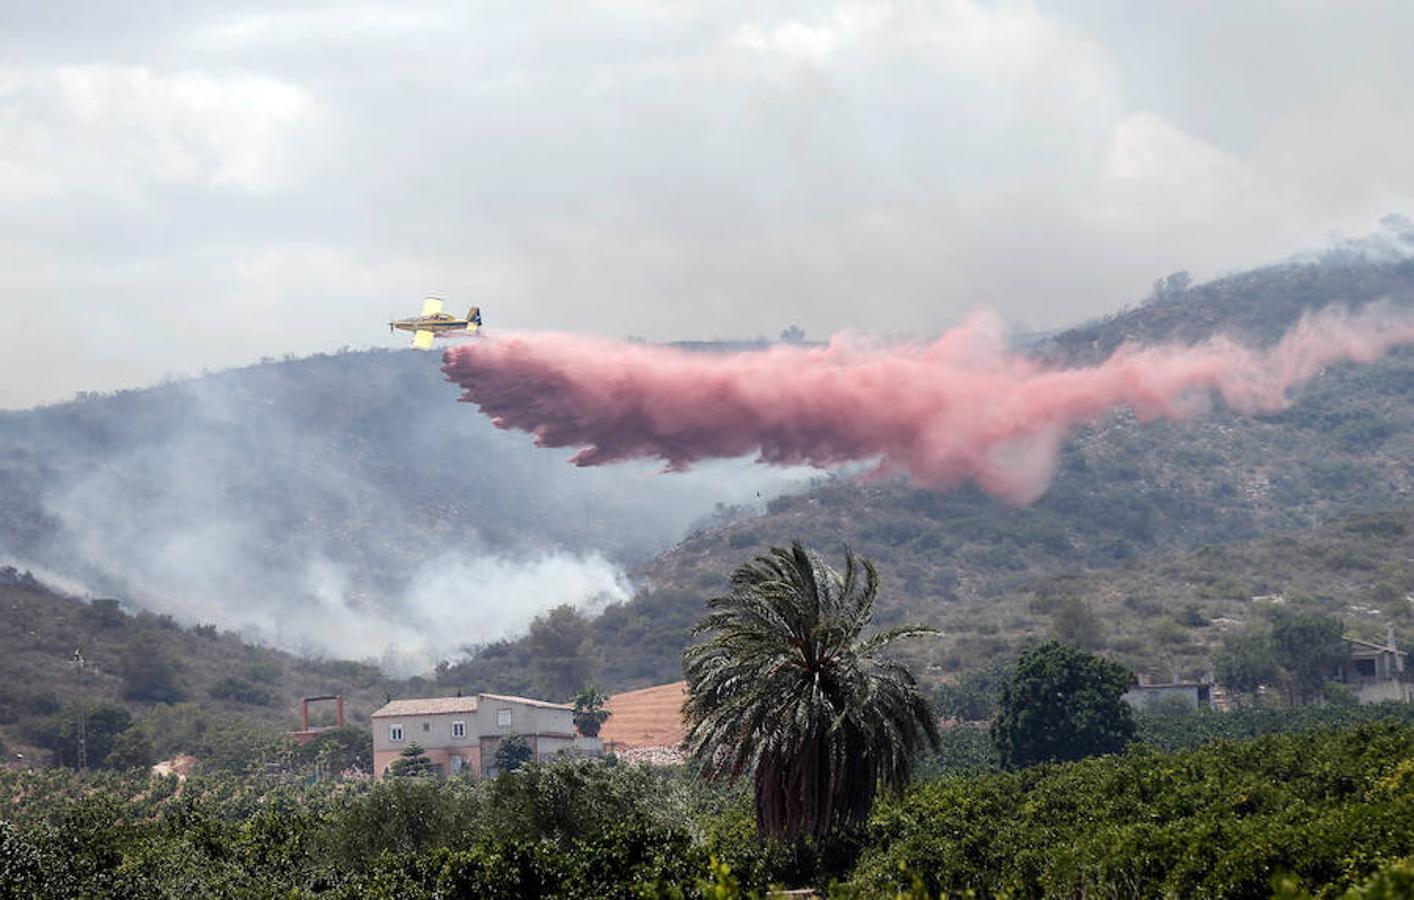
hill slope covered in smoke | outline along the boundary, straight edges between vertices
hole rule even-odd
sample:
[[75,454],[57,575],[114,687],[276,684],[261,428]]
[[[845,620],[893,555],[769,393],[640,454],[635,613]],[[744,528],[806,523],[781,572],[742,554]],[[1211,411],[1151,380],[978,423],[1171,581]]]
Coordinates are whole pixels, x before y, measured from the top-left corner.
[[116,597],[187,622],[213,622],[288,648],[361,658],[399,651],[420,669],[430,667],[440,653],[522,628],[533,614],[558,602],[627,597],[621,567],[667,547],[712,506],[769,492],[782,476],[741,462],[685,478],[654,477],[650,465],[586,473],[564,465],[561,454],[537,453],[461,404],[438,370],[437,355],[413,352],[356,352],[279,362],[0,416],[0,563],[30,569],[62,587]]

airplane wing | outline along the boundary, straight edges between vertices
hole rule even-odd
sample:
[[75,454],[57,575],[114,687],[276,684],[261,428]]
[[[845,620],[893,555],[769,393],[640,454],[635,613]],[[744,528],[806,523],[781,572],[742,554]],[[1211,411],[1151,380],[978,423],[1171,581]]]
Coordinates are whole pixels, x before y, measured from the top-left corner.
[[440,299],[428,297],[424,300],[421,313],[422,316],[430,316],[441,312],[443,308],[443,304]]
[[434,338],[434,332],[427,330],[417,330],[414,335],[412,345],[416,349],[427,349],[432,346]]

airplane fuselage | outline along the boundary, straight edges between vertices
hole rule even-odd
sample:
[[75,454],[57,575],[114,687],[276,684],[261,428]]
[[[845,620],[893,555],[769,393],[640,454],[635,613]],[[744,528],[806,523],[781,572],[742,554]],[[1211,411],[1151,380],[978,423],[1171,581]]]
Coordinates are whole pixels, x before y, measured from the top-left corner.
[[471,306],[465,318],[458,318],[442,310],[442,299],[428,296],[424,301],[421,315],[389,321],[390,330],[405,330],[414,334],[412,346],[419,349],[429,349],[436,336],[454,333],[474,336],[481,326],[482,322],[479,306]]
[[439,313],[427,316],[419,316],[393,320],[389,323],[391,328],[410,332],[427,331],[438,333],[467,330],[469,323],[467,319],[460,319],[449,313]]

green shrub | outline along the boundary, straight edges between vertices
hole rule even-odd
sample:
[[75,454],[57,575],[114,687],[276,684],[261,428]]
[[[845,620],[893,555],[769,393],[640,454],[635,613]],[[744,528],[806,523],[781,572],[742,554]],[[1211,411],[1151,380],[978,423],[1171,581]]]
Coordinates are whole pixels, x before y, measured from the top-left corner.
[[868,846],[848,886],[868,897],[908,889],[912,872],[921,876],[929,893],[974,891],[986,895],[1007,892],[1020,896],[1267,896],[1274,873],[1292,873],[1303,886],[1338,891],[1366,879],[1382,861],[1414,853],[1414,756],[1414,726],[1376,723],[1345,730],[1269,736],[1242,743],[1223,742],[1170,756],[1146,750],[986,777],[949,777],[916,786],[903,801],[882,807],[871,821]]
[[109,703],[74,703],[46,719],[30,722],[26,735],[31,741],[52,752],[54,764],[77,769],[82,761],[87,768],[99,768],[103,766],[118,736],[129,728],[132,722],[131,715],[125,707]]
[[1134,735],[1134,723],[1129,705],[1120,698],[1134,680],[1134,674],[1120,665],[1067,645],[1051,642],[1035,648],[1022,655],[1001,692],[997,715],[991,726],[991,735],[1002,765],[1015,768],[1052,760],[1070,760],[1122,750]]
[[1210,620],[1201,606],[1195,603],[1190,603],[1185,605],[1176,617],[1176,621],[1181,625],[1192,628],[1204,627],[1210,624]]
[[493,757],[495,766],[501,773],[509,773],[517,770],[533,759],[534,752],[526,738],[518,733],[511,733],[503,736],[498,743]]
[[1267,709],[1246,709],[1223,712],[1203,709],[1191,716],[1178,720],[1146,713],[1136,713],[1137,739],[1145,745],[1161,751],[1189,750],[1219,741],[1246,740],[1268,734],[1299,733],[1323,729],[1348,728],[1364,724],[1384,722],[1396,725],[1414,726],[1414,704],[1390,702],[1376,705],[1307,707]]
[[1014,660],[1006,657],[992,659],[981,666],[967,671],[958,679],[940,684],[935,693],[935,708],[942,717],[958,719],[964,721],[986,721],[994,717],[1003,687],[1011,673]]
[[292,762],[305,771],[313,771],[317,766],[324,774],[334,775],[352,769],[372,774],[373,763],[372,735],[368,730],[350,726],[321,732],[308,742],[293,748]]
[[[164,638],[153,628],[149,627],[134,638],[124,649],[120,662],[119,671],[124,683],[124,696],[128,699],[146,702],[175,702],[183,698],[184,690],[181,684],[178,665],[168,650]],[[157,627],[166,628],[165,623],[159,622]]]
[[1060,642],[1084,649],[1097,649],[1104,646],[1104,630],[1091,605],[1078,596],[1070,596],[1060,602],[1053,613],[1052,630],[1053,636]]
[[1150,749],[1006,773],[934,777],[879,805],[865,828],[814,846],[759,841],[748,789],[707,787],[684,771],[578,761],[536,766],[490,781],[416,779],[336,782],[249,776],[193,776],[181,784],[139,773],[0,770],[0,896],[146,896],[515,897],[737,896],[763,893],[770,884],[837,886],[830,896],[929,896],[973,890],[980,896],[1270,896],[1275,878],[1278,897],[1402,898],[1414,878],[1414,705],[1390,704],[1373,720],[1370,708],[1312,708],[1189,716],[1183,728],[1213,737],[1278,726],[1282,714],[1309,725],[1364,724],[1211,744],[1174,754]]
[[104,764],[109,768],[121,770],[130,769],[148,769],[154,764],[154,756],[151,742],[143,728],[134,726],[128,728],[116,736]]
[[207,691],[213,698],[229,700],[240,703],[259,706],[272,706],[276,701],[273,691],[265,685],[256,683],[242,676],[227,676],[217,681]]

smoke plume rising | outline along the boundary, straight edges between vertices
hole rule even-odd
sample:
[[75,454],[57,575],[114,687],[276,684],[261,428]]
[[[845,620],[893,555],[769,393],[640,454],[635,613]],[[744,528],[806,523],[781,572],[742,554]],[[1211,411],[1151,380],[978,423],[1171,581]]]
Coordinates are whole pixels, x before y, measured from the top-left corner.
[[1026,505],[1043,494],[1051,481],[1062,440],[1070,429],[1126,407],[1142,420],[1190,418],[1207,408],[1215,397],[1240,414],[1274,412],[1289,404],[1289,391],[1333,363],[1369,361],[1414,340],[1414,311],[1373,303],[1356,312],[1331,307],[1304,317],[1277,342],[1266,347],[1247,346],[1221,335],[1194,345],[1123,346],[1101,364],[1057,369],[1010,350],[999,318],[981,313],[928,344],[885,343],[839,334],[825,347],[774,346],[764,351],[718,355],[555,333],[508,333],[451,348],[444,356],[444,372],[498,427],[529,432],[539,447],[577,447],[572,463],[591,466],[638,458],[659,458],[676,472],[703,460],[757,454],[761,462],[829,467],[870,460],[880,474],[905,474],[921,487],[948,488],[969,480],[1005,501]]
[[246,638],[304,654],[378,661],[390,672],[423,671],[463,647],[522,634],[535,616],[564,602],[586,610],[633,595],[625,569],[668,548],[706,514],[751,508],[806,476],[733,461],[704,464],[688,478],[648,478],[625,467],[578,472],[445,401],[452,392],[425,353],[338,353],[268,364],[21,412],[0,413],[0,567],[12,564],[73,595],[117,598],[132,607],[240,632]]

